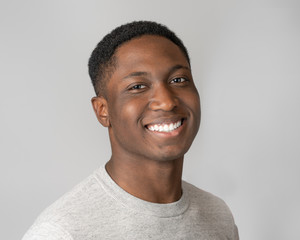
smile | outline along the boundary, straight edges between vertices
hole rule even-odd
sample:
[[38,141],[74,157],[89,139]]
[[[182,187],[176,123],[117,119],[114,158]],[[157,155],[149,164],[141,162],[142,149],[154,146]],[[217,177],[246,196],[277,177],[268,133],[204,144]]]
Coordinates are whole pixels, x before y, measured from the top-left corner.
[[178,121],[173,123],[165,124],[158,124],[148,125],[147,127],[150,131],[157,132],[171,132],[178,128],[182,125],[182,120],[180,120]]

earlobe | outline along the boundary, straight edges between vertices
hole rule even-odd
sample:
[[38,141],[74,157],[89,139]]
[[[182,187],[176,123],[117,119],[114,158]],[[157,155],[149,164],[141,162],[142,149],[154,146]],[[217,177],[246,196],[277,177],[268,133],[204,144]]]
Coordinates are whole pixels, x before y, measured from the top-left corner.
[[107,102],[105,98],[101,96],[100,97],[96,96],[98,97],[93,97],[91,100],[93,108],[99,122],[105,127],[109,127],[110,125],[108,110]]

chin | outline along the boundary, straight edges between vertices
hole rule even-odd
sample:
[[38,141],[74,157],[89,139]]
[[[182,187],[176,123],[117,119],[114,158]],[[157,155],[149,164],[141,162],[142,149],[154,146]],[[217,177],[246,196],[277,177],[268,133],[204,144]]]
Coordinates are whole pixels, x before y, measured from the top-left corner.
[[170,151],[160,152],[160,154],[155,157],[156,160],[162,162],[171,161],[179,159],[184,157],[184,155],[187,151],[187,150],[185,151],[180,151],[176,152],[174,151]]

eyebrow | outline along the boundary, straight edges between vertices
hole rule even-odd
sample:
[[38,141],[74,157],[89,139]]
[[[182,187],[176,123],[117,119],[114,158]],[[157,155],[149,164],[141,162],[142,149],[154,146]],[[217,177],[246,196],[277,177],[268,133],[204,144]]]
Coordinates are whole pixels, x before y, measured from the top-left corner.
[[123,78],[123,80],[129,78],[134,77],[145,76],[150,74],[146,72],[142,72],[140,71],[138,72],[133,72]]
[[185,69],[190,71],[190,68],[188,66],[184,66],[179,64],[177,65],[176,65],[170,68],[169,70],[169,74],[171,74],[175,72],[179,69]]
[[[128,78],[135,77],[145,76],[150,75],[149,72],[137,71],[138,72],[133,72],[123,78],[123,80]],[[190,68],[187,66],[185,66],[178,64],[170,68],[168,72],[169,74],[173,74],[175,72],[180,69],[185,69],[190,71]]]

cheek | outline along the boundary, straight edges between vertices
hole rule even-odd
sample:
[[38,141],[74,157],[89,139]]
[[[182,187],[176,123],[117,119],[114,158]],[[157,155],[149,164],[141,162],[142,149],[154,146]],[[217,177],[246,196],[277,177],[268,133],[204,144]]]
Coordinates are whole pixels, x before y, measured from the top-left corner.
[[115,102],[114,106],[112,106],[112,121],[121,125],[117,127],[123,127],[127,128],[134,127],[139,123],[139,120],[143,112],[143,106],[141,102],[136,100],[124,99],[119,99],[119,100]]
[[135,120],[136,116],[137,118],[139,114],[139,106],[136,104],[132,102],[127,102],[127,104],[123,106],[123,108],[121,110],[122,114],[126,116],[126,118],[127,118],[132,121]]
[[194,126],[193,129],[196,131],[198,131],[200,124],[201,115],[200,100],[199,96],[197,91],[196,91],[192,93],[194,94],[186,94],[185,103],[186,107],[190,109],[192,116],[193,121],[192,122]]
[[191,93],[185,95],[185,102],[188,107],[196,114],[200,114],[200,100],[198,92],[196,90]]

